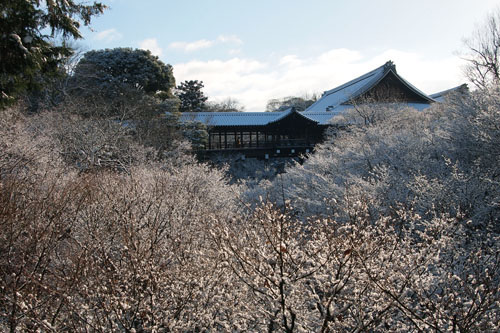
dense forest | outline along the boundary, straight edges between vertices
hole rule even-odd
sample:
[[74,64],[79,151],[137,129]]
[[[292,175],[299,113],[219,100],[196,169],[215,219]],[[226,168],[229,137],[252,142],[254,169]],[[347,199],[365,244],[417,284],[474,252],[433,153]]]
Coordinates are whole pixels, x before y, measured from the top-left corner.
[[470,49],[467,75],[475,87],[470,93],[453,95],[421,112],[399,105],[359,105],[334,120],[346,130],[332,132],[302,163],[288,162],[276,176],[275,164],[248,160],[246,168],[199,161],[196,152],[206,139],[206,127],[178,122],[178,111],[242,109],[235,101],[207,105],[200,81],[188,81],[176,87],[172,69],[148,51],[123,48],[78,54],[65,43],[57,46],[39,32],[46,28],[78,39],[77,19],[86,24],[105,9],[101,4],[81,5],[74,1],[51,1],[44,7],[37,1],[8,1],[0,5],[4,20],[0,25],[1,78],[0,143],[0,330],[8,332],[206,332],[388,332],[392,331],[491,332],[500,330],[500,27],[500,15],[490,16],[481,30],[465,43]]

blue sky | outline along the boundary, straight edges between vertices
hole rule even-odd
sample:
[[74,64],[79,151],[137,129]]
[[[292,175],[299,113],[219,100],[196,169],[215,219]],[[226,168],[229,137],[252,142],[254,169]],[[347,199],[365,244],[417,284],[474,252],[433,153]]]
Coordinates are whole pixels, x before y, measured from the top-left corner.
[[92,22],[92,30],[82,28],[85,39],[79,43],[83,50],[124,47],[149,49],[163,61],[173,65],[177,83],[190,79],[202,80],[205,85],[204,93],[212,100],[221,100],[228,97],[236,98],[249,111],[264,111],[267,100],[287,96],[320,93],[377,67],[392,59],[396,64],[398,73],[425,92],[432,93],[467,82],[461,72],[462,61],[459,56],[463,49],[462,39],[472,34],[477,24],[483,21],[486,15],[500,5],[499,0],[421,0],[417,1],[395,0],[306,1],[290,0],[245,1],[207,0],[162,1],[158,0],[101,0],[111,8]]

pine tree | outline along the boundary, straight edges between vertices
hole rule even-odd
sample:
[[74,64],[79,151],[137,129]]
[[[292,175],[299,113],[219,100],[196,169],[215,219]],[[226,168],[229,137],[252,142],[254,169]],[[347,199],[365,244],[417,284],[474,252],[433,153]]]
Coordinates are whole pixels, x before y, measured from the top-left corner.
[[[71,55],[72,51],[66,44],[56,45],[55,41],[56,37],[79,39],[83,37],[79,30],[81,21],[84,25],[89,25],[92,17],[102,13],[106,6],[100,3],[94,2],[90,4],[80,4],[76,1],[68,0],[43,1],[35,0],[21,1],[17,0],[3,0],[0,5],[0,108],[12,103],[26,91],[35,90],[45,77],[58,72],[58,67],[62,60]],[[48,36],[47,29],[51,32]]]
[[180,109],[178,109],[182,112],[199,112],[205,110],[205,103],[208,99],[201,90],[204,86],[202,81],[194,80],[189,80],[181,83],[177,88],[178,91],[177,94],[181,102]]

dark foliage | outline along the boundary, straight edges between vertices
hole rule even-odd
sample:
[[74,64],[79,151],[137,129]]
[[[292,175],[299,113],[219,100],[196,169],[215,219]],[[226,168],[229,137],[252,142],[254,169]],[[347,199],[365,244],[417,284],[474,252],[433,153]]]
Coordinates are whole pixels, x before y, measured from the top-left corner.
[[76,67],[73,79],[74,91],[81,96],[86,96],[101,95],[107,98],[115,99],[131,91],[136,91],[163,99],[171,97],[171,90],[175,85],[175,81],[171,65],[165,64],[156,56],[152,55],[150,51],[138,49],[124,48],[116,48],[87,52],[83,57]]
[[[24,1],[14,0],[5,0],[0,3],[0,108],[13,103],[18,97],[26,92],[39,89],[46,78],[58,73],[60,63],[72,53],[71,48],[64,42],[57,45],[56,37],[60,36],[65,40],[69,38],[78,39],[82,37],[79,30],[81,21],[84,25],[89,25],[92,17],[101,13],[106,8],[103,4],[96,2],[89,4],[81,4],[77,1],[67,0],[56,0],[50,1],[28,0]],[[46,35],[47,28],[51,31],[51,35]]]
[[189,80],[181,83],[177,88],[178,92],[177,95],[181,101],[180,110],[182,112],[199,112],[205,110],[205,103],[207,100],[207,98],[202,91],[202,89],[204,86],[202,81],[194,80]]

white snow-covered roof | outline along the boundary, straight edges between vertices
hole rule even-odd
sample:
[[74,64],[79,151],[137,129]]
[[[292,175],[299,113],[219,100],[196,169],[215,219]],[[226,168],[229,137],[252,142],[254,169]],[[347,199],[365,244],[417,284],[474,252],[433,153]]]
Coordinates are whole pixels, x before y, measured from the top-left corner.
[[423,110],[429,107],[431,103],[443,101],[443,96],[449,93],[463,88],[467,89],[466,85],[459,86],[442,92],[428,96],[397,74],[395,66],[391,60],[383,65],[359,77],[333,89],[326,91],[321,98],[309,107],[304,112],[298,112],[292,108],[279,112],[199,112],[183,113],[180,118],[181,122],[197,121],[205,124],[208,126],[263,126],[280,121],[294,112],[308,120],[316,122],[320,125],[329,125],[332,118],[346,110],[354,107],[351,103],[352,100],[360,96],[374,87],[390,74],[390,82],[398,81],[410,91],[413,96],[422,102],[402,102],[406,105],[419,110]]
[[[318,111],[300,112],[288,110],[277,112],[197,112],[183,113],[180,118],[180,122],[188,122],[193,121],[200,122],[208,126],[263,126],[277,122],[287,116],[292,112],[295,112],[306,119],[316,122],[320,125],[326,125],[330,124],[332,118],[347,110],[355,107],[351,105],[340,105],[331,111]],[[404,105],[420,110],[427,109],[430,105],[425,103],[408,103]]]
[[462,85],[455,87],[439,92],[430,95],[433,99],[439,102],[443,102],[445,98],[445,96],[454,93],[463,93],[469,90],[467,84],[462,84]]
[[275,119],[269,122],[270,123],[268,124],[277,122],[285,118],[290,115],[290,114],[295,113],[301,117],[307,120],[312,121],[317,123],[318,121],[315,120],[307,116],[302,113],[295,110],[295,108],[291,107],[281,112],[279,112],[281,115]]
[[329,111],[352,98],[353,95],[362,88],[369,85],[373,82],[375,82],[381,78],[384,72],[384,65],[355,79],[333,89],[324,92],[321,98],[306,109],[306,112]]
[[[331,124],[331,120],[336,116],[341,114],[349,109],[356,108],[352,105],[340,105],[331,111],[313,111],[303,112],[302,115],[310,119],[317,121],[319,125],[327,125]],[[421,111],[428,108],[431,105],[427,103],[414,103],[410,102],[399,106],[406,106]],[[392,105],[396,105],[397,104],[389,103]]]
[[340,106],[331,111],[316,111],[302,112],[302,115],[306,115],[309,118],[318,122],[318,124],[322,125],[326,125],[330,124],[331,119],[336,116],[349,109],[354,107],[351,105],[340,105]]
[[265,125],[272,121],[273,121],[280,117],[282,112],[188,112],[181,114],[180,120],[181,122],[195,121],[203,123],[209,126],[254,126]]
[[424,101],[431,103],[435,101],[432,98],[421,91],[397,74],[395,66],[392,61],[388,61],[387,63],[361,76],[331,90],[325,91],[320,99],[306,109],[304,113],[307,114],[313,112],[332,111],[341,106],[348,103],[352,100],[366,92],[375,86],[388,75],[392,74],[405,86]]
[[279,121],[294,112],[305,118],[316,122],[316,120],[296,111],[292,108],[279,112],[195,112],[183,113],[180,118],[181,122],[197,121],[203,123],[208,126],[262,126]]
[[329,125],[331,119],[342,111],[354,107],[350,105],[344,105],[335,109],[335,112],[310,112],[306,114],[302,112],[293,111],[290,109],[278,112],[197,112],[183,113],[180,118],[180,122],[187,122],[194,121],[203,123],[208,126],[263,126],[277,122],[285,118],[293,112],[295,112],[306,119],[317,123],[320,125]]

